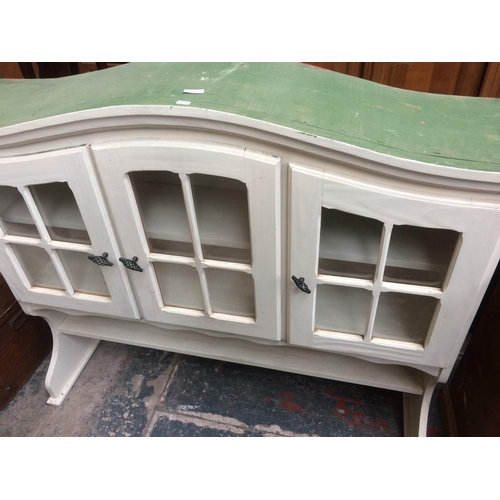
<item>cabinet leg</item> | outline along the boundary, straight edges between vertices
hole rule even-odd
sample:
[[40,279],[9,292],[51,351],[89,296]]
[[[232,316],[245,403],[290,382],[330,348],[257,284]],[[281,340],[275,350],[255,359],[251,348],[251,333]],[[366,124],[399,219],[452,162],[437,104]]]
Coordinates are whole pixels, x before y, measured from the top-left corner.
[[50,396],[47,402],[49,405],[58,406],[62,403],[88,361],[97,347],[100,341],[93,339],[63,334],[59,332],[56,328],[52,327],[53,337],[54,342],[52,356],[45,383],[48,392]]
[[436,385],[437,381],[434,379],[427,383],[423,394],[419,395],[404,393],[403,398],[404,424],[404,435],[407,437],[426,437],[427,433],[427,427],[430,404],[433,392]]

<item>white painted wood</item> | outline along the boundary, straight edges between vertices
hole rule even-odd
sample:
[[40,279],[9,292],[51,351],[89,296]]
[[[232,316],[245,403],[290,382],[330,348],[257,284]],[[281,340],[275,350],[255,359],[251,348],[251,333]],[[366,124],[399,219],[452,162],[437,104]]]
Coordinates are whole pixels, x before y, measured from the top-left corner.
[[[310,172],[306,175],[298,175],[293,167],[290,170],[290,243],[289,247],[290,265],[289,276],[287,277],[289,298],[289,342],[296,345],[310,345],[310,338],[314,328],[314,317],[316,298],[317,257],[319,253],[320,218],[322,198],[322,171]],[[304,279],[311,293],[307,294],[300,290],[292,280],[291,276]]]
[[[14,204],[14,208],[10,207],[7,211],[2,213],[2,220],[9,222],[15,222],[25,224],[29,224],[34,222],[41,237],[43,242],[50,242],[50,238],[37,206],[29,189],[24,186],[17,186],[22,196],[25,203],[23,204],[18,203]],[[16,220],[16,213],[20,213],[23,217]],[[63,205],[63,211],[66,211],[66,206]],[[28,213],[26,213],[26,208],[28,208]]]
[[100,339],[84,337],[70,336],[60,332],[59,327],[65,315],[52,311],[44,311],[41,315],[47,322],[51,328],[53,337],[53,346],[51,360],[46,377],[45,384],[47,390],[50,396],[47,402],[49,405],[56,406],[61,405],[100,342]]
[[[70,149],[0,160],[0,185],[7,185],[20,188],[28,207],[42,237],[42,240],[36,239],[33,243],[46,248],[61,280],[66,289],[65,297],[55,293],[50,289],[31,286],[16,255],[8,249],[12,239],[1,237],[0,244],[6,251],[9,259],[0,263],[0,271],[5,272],[6,267],[13,266],[17,270],[18,278],[15,282],[16,297],[27,302],[37,302],[50,306],[67,308],[92,313],[108,314],[131,318],[138,317],[138,312],[127,277],[122,267],[117,265],[119,253],[112,227],[87,148],[82,147]],[[74,243],[58,242],[57,246],[52,244],[39,211],[27,187],[31,185],[44,184],[53,182],[66,182],[73,192],[87,230],[93,243],[91,250],[96,256],[106,252],[114,266],[101,268],[111,297],[104,301],[87,294],[76,294],[58,257],[52,248],[74,250],[78,248]],[[82,265],[88,265],[87,253],[81,252]],[[63,206],[58,208],[58,212],[64,212],[64,199]],[[83,247],[89,249],[87,245]]]
[[172,127],[200,130],[204,133],[214,130],[220,133],[227,133],[233,136],[243,136],[246,143],[251,139],[268,142],[272,136],[273,148],[287,147],[301,150],[313,155],[326,155],[332,160],[387,175],[430,184],[470,188],[480,191],[492,191],[492,185],[500,183],[500,173],[493,172],[469,170],[461,168],[447,167],[392,156],[356,146],[310,134],[305,134],[294,129],[240,115],[191,106],[135,105],[120,105],[79,111],[0,128],[0,157],[39,151],[38,142],[43,141],[51,147],[68,147],[65,138],[77,135],[91,134],[97,132],[101,136],[103,130],[118,130],[120,138],[128,137],[127,129],[143,130],[148,127],[148,137],[154,138],[156,131]]
[[403,398],[404,422],[404,433],[405,437],[427,437],[427,428],[430,405],[433,393],[436,386],[436,380],[427,376],[424,393],[419,395],[414,394],[404,393]]
[[87,318],[72,316],[67,316],[61,324],[59,328],[62,333],[82,337],[88,337],[169,351],[250,365],[337,380],[346,381],[416,394],[423,393],[422,376],[419,371],[407,367],[372,363],[347,356],[298,348],[283,343],[265,344],[250,342],[237,338],[224,338],[201,334],[187,329],[161,328],[149,323],[140,323],[109,318]]
[[[103,144],[92,148],[122,243],[126,258],[138,257],[138,264],[144,268],[144,273],[128,272],[137,290],[144,316],[147,320],[227,332],[257,338],[278,339],[281,334],[280,276],[279,267],[280,251],[278,235],[279,227],[279,184],[280,162],[279,158],[240,148],[235,148],[217,144],[167,141],[145,141]],[[236,320],[232,314],[224,314],[221,318],[219,311],[213,311],[210,305],[210,282],[203,277],[212,265],[212,259],[201,260],[204,234],[199,232],[198,214],[195,210],[190,187],[185,176],[192,174],[205,174],[239,180],[246,185],[249,206],[252,262],[251,267],[228,263],[224,266],[216,262],[213,269],[224,267],[229,270],[246,274],[250,271],[255,284],[255,318],[251,321],[244,317]],[[191,235],[181,234],[180,241],[186,241],[190,237],[195,249],[195,264],[201,277],[202,295],[205,299],[205,316],[201,317],[197,312],[186,314],[186,309],[179,306],[176,310],[163,303],[154,268],[154,258],[149,249],[143,223],[127,173],[135,171],[169,171],[180,175],[182,180]],[[209,236],[209,240],[225,245],[245,246],[248,242],[233,239],[227,241],[224,235],[229,233],[240,234],[238,227],[238,215],[226,211],[216,214],[218,235]],[[169,200],[160,211],[153,210],[146,216],[154,220],[168,217]],[[174,228],[178,226],[175,221],[179,211],[174,207]],[[202,213],[201,217],[211,217],[215,214]]]
[[[201,265],[204,259],[202,249],[198,217],[195,208],[191,183],[189,175],[184,174],[179,175],[181,181],[183,194],[185,203],[194,250],[196,268],[199,276],[201,291],[203,299],[205,316],[210,318],[213,313],[205,270]],[[215,198],[214,200],[210,200],[209,207],[213,207],[216,202]],[[210,240],[211,243],[215,240],[215,244],[217,244],[216,238]],[[200,217],[204,215],[204,211],[200,211]],[[161,207],[161,201],[159,200],[157,202]],[[173,239],[168,235],[166,239]],[[224,223],[224,219],[218,223]],[[168,214],[168,209],[164,211]],[[217,218],[220,214],[215,214]],[[230,242],[228,246],[232,246]]]
[[[310,297],[292,288],[290,316],[290,340],[292,344],[347,353],[384,358],[399,362],[444,367],[453,362],[450,355],[455,346],[462,343],[471,318],[470,309],[476,306],[477,289],[486,283],[491,260],[499,261],[498,244],[500,232],[500,213],[497,205],[492,204],[488,207],[471,201],[463,202],[452,197],[433,197],[417,191],[401,191],[398,184],[382,178],[379,184],[369,184],[358,178],[342,177],[331,173],[291,164],[291,268],[293,275],[305,275],[307,282],[313,285],[316,280],[314,265],[319,255],[318,244],[321,206],[379,220],[389,228],[401,224],[451,230],[461,233],[460,249],[453,259],[452,268],[445,282],[446,286],[443,290],[432,287],[387,283],[382,282],[384,263],[382,259],[373,287],[373,307],[377,306],[378,294],[394,292],[438,298],[439,309],[431,324],[432,328],[420,349],[412,342],[398,342],[405,339],[391,340],[370,335],[370,329],[378,320],[370,315],[366,342],[354,342],[341,335],[325,335],[324,328],[320,335],[314,332],[315,302],[315,287],[310,285],[312,292]],[[380,256],[386,255],[390,232],[387,230]],[[362,281],[351,285],[367,288]]]

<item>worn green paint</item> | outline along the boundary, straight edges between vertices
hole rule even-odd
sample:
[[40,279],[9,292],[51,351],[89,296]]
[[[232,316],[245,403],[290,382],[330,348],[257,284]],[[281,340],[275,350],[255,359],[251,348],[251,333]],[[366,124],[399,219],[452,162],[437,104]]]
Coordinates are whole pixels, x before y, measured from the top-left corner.
[[[435,164],[476,170],[500,172],[500,99],[491,99],[428,94],[397,89],[356,78],[296,63],[132,63],[102,71],[58,79],[36,80],[0,80],[0,127],[81,110],[120,105],[176,105],[177,100],[190,100],[191,106],[227,112],[285,126],[307,133],[403,158]],[[206,93],[189,95],[183,94],[185,88],[204,88]]]

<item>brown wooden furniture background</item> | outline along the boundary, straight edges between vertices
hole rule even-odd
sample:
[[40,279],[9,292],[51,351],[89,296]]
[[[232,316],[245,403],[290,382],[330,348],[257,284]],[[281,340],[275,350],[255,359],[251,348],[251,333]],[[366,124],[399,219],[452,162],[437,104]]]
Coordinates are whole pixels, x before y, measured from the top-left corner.
[[441,395],[441,413],[449,435],[467,437],[500,437],[500,266],[499,264],[471,328],[470,340],[461,359],[458,363],[449,383],[442,388]]
[[[310,62],[309,64],[383,84],[404,89],[442,94],[488,97],[500,97],[500,62]],[[0,78],[49,78],[73,75],[103,69],[125,63],[89,62],[13,62],[9,63],[0,63]]]
[[0,273],[0,411],[4,408],[15,396],[51,351],[52,347],[52,336],[49,325],[42,318],[29,316],[25,314],[11,292],[4,279]]
[[314,62],[309,64],[387,85],[403,89],[443,94],[486,97],[500,97],[500,63],[496,62],[362,62],[356,63]]

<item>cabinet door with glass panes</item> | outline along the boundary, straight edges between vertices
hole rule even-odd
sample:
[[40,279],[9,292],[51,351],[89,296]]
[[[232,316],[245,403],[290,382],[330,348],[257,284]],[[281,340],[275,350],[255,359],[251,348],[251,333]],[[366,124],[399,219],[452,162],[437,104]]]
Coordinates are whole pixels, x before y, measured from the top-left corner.
[[133,280],[145,319],[157,322],[275,340],[280,336],[280,300],[278,240],[279,226],[278,215],[280,158],[242,148],[190,142],[140,141],[98,145],[93,150],[122,242],[124,253],[120,260]]
[[471,309],[478,305],[476,296],[485,279],[500,234],[500,217],[496,209],[486,204],[475,206],[470,200],[431,196],[422,189],[417,193],[392,185],[371,184],[359,179],[347,178],[297,165],[291,165],[291,234],[289,291],[290,305],[290,340],[293,344],[410,364],[445,367],[458,339],[463,338]]
[[0,249],[2,256],[0,271],[7,276],[19,299],[27,302],[88,312],[137,318],[138,312],[127,276],[118,264],[118,248],[87,148],[79,147],[13,158],[0,159]]

